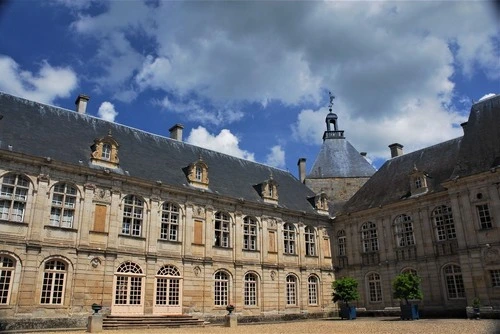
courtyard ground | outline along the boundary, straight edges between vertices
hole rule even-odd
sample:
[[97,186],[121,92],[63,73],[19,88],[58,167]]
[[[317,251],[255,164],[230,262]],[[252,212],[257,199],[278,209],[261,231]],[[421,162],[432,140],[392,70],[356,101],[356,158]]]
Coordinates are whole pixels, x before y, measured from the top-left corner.
[[[440,334],[500,334],[500,320],[489,320],[485,319],[477,320],[455,319],[424,319],[412,321],[402,321],[397,318],[360,318],[350,321],[337,319],[300,321],[266,324],[239,325],[235,328],[231,328],[213,325],[197,328],[173,328],[149,329],[105,330],[102,334],[228,334],[361,334],[365,333],[372,334],[429,334],[433,333]],[[86,332],[82,331],[68,331],[44,332],[44,334],[81,334]]]

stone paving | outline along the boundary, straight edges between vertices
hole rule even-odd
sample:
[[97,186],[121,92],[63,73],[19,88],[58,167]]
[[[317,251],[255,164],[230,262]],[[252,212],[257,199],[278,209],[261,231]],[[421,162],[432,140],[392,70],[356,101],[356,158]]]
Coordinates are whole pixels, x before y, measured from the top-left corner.
[[[500,334],[500,320],[488,320],[484,319],[478,320],[454,319],[424,319],[412,321],[402,321],[397,318],[360,318],[350,321],[337,319],[300,321],[266,324],[239,325],[235,328],[231,328],[213,325],[197,328],[172,328],[152,329],[112,330],[100,332],[104,334],[214,334],[303,334],[307,333],[314,334],[361,334],[365,333],[374,334],[429,334],[433,333],[440,334]],[[44,334],[81,334],[86,332],[82,331],[70,331],[44,332]]]

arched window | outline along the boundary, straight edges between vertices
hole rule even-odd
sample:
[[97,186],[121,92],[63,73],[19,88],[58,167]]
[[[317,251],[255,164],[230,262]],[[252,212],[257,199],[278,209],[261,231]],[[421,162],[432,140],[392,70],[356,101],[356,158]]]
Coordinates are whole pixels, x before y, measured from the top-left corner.
[[215,212],[215,226],[214,230],[215,234],[214,239],[214,245],[219,247],[230,248],[230,218],[229,214],[222,212]]
[[292,306],[298,305],[297,300],[297,279],[295,275],[290,274],[286,276],[286,301],[287,305]]
[[346,234],[344,230],[340,230],[337,234],[338,253],[338,256],[346,256]]
[[435,208],[432,213],[432,219],[434,223],[435,232],[437,241],[441,241],[450,240],[456,239],[456,234],[452,211],[451,207],[445,206],[447,205],[443,205]]
[[450,264],[443,268],[444,277],[447,289],[448,299],[456,299],[465,298],[465,290],[462,276],[460,267],[456,265]]
[[123,209],[122,228],[121,233],[126,235],[135,236],[142,236],[143,214],[143,201],[138,197],[134,195],[129,195],[124,198],[123,203]]
[[12,292],[12,288],[13,284],[15,267],[15,261],[11,258],[4,255],[0,255],[0,305],[8,305],[10,300],[10,296]]
[[179,208],[176,204],[172,203],[164,203],[162,207],[161,225],[160,238],[166,240],[174,241],[178,241],[179,225]]
[[257,280],[257,275],[253,273],[247,273],[244,278],[244,302],[245,306],[256,306],[257,304]]
[[220,270],[215,273],[215,277],[214,298],[214,304],[217,306],[221,306],[228,305],[229,301],[229,275],[225,272]]
[[295,247],[296,233],[295,229],[293,225],[289,223],[285,223],[283,226],[283,231],[284,249],[284,253],[287,254],[295,254]]
[[410,246],[415,244],[413,229],[413,224],[411,216],[404,214],[402,214],[397,216],[394,220],[394,229],[397,243],[398,247],[405,247]]
[[377,231],[377,227],[375,223],[371,222],[367,222],[362,225],[361,230],[361,236],[363,248],[363,252],[365,252],[365,253],[378,251],[379,247],[378,242]]
[[104,160],[108,160],[108,162],[111,158],[112,145],[111,147],[111,145],[107,143],[103,143],[102,147],[101,158]]
[[165,306],[176,306],[180,305],[180,273],[178,269],[174,266],[170,265],[166,265],[159,269],[156,276],[156,295],[155,304]]
[[52,199],[51,208],[50,225],[55,226],[67,228],[73,228],[75,213],[77,195],[77,191],[75,187],[67,183],[57,183],[52,190]]
[[51,260],[46,262],[44,268],[42,288],[41,295],[41,304],[50,304],[59,305],[63,304],[64,298],[64,293],[66,282],[67,268],[66,264],[62,261],[58,260]]
[[24,176],[13,174],[8,174],[2,177],[0,196],[0,219],[18,222],[23,222],[29,189],[29,180]]
[[318,300],[319,284],[317,276],[313,275],[310,275],[308,279],[308,301],[309,305],[318,305]]
[[257,222],[255,218],[246,216],[244,219],[243,224],[243,249],[248,250],[257,250],[257,233],[258,229],[257,226]]
[[116,282],[114,304],[119,305],[140,305],[142,300],[143,271],[141,267],[133,262],[128,261],[123,263],[119,266],[115,275],[116,277]]
[[371,273],[367,275],[368,293],[370,302],[381,302],[382,300],[382,295],[381,282],[380,275],[377,273]]
[[306,225],[305,230],[305,235],[306,255],[309,256],[315,256],[316,254],[316,236],[314,228]]

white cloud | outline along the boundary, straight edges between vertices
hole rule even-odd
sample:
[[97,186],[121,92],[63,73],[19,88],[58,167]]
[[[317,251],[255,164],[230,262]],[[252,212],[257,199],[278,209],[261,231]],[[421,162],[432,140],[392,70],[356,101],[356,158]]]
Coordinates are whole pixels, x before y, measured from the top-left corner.
[[114,122],[116,117],[119,113],[115,111],[115,108],[113,104],[107,101],[104,101],[100,106],[98,110],[98,116],[103,119],[107,121]]
[[32,100],[39,101],[44,103],[53,104],[55,99],[60,98],[68,97],[77,86],[77,77],[74,71],[69,67],[53,67],[47,61],[43,61],[37,74],[26,70],[22,70],[17,62],[10,57],[4,55],[0,55],[0,89],[2,91]]
[[232,134],[230,130],[226,129],[221,130],[219,134],[215,135],[210,134],[204,127],[200,126],[198,128],[192,129],[186,141],[191,144],[223,153],[243,159],[254,161],[254,154],[250,152],[243,150],[239,147],[239,141],[238,137]]
[[481,101],[487,99],[491,97],[496,96],[496,94],[494,93],[488,93],[490,94],[486,94],[479,99],[478,101]]
[[276,145],[271,148],[271,152],[266,156],[266,164],[272,166],[279,168],[285,168],[286,164],[285,163],[285,152],[280,145]]

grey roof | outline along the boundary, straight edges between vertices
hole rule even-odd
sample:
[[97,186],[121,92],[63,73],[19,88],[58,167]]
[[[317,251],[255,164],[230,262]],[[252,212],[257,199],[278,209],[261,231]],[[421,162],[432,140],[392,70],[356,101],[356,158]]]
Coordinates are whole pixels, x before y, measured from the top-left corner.
[[353,212],[385,205],[396,202],[406,200],[410,195],[410,175],[416,165],[418,170],[428,174],[427,181],[428,193],[440,192],[445,190],[441,183],[449,179],[455,165],[458,155],[460,144],[462,138],[457,138],[442,143],[388,160],[381,167],[348,202],[344,206],[342,212]]
[[464,138],[461,147],[456,168],[453,172],[452,178],[457,177],[462,177],[488,171],[492,168],[496,167],[500,167],[500,94],[477,103],[472,106],[470,115],[465,130]]
[[317,157],[310,172],[306,178],[350,177],[368,177],[374,174],[375,169],[344,137],[339,137],[337,138],[325,138]]
[[64,109],[30,101],[0,92],[0,140],[0,154],[12,145],[12,151],[39,157],[49,157],[54,160],[77,166],[83,165],[92,168],[97,168],[90,164],[91,146],[96,138],[105,137],[110,129],[113,138],[119,143],[119,160],[120,168],[111,172],[155,182],[159,179],[164,184],[186,189],[190,187],[183,169],[200,158],[208,165],[209,181],[209,192],[251,202],[264,203],[254,186],[272,177],[278,183],[279,195],[279,206],[288,209],[316,213],[308,200],[314,193],[288,172],[261,164],[241,159],[128,127]]

